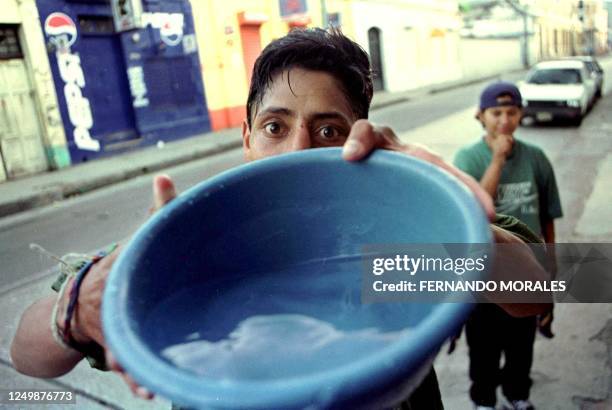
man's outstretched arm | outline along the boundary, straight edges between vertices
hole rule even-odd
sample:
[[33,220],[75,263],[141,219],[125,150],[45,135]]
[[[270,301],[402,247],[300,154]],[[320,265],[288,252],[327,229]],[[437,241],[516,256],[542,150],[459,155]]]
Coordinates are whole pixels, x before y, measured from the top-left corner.
[[[11,358],[17,371],[30,376],[45,378],[58,377],[72,370],[79,361],[84,358],[83,354],[73,349],[63,346],[54,338],[51,322],[57,299],[57,295],[50,295],[35,302],[26,309],[21,318],[11,346]],[[93,266],[83,280],[77,300],[76,308],[71,323],[71,335],[80,345],[94,343],[104,348],[105,344],[102,328],[100,310],[106,279],[116,259],[122,250],[120,246]],[[150,211],[156,211],[176,197],[176,192],[173,182],[167,175],[157,175],[153,182],[153,194],[154,204]],[[110,369],[118,371],[134,393],[145,398],[151,398],[150,393],[144,391],[127,375],[123,371],[106,350],[107,365]],[[67,305],[69,292],[64,292],[59,303],[62,307]],[[61,330],[63,318],[57,317],[57,325]]]
[[39,300],[31,305],[23,314],[11,346],[10,354],[15,369],[21,373],[34,377],[47,378],[59,377],[73,369],[84,356],[79,352],[60,345],[52,335],[51,318],[56,299],[56,295],[50,295]]

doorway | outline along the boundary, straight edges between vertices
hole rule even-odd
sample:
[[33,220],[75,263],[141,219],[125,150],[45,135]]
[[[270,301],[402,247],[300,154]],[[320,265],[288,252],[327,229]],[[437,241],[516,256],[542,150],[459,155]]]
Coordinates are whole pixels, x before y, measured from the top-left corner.
[[0,163],[1,161],[0,181],[6,179],[42,172],[48,169],[48,165],[41,136],[41,129],[34,99],[34,91],[29,79],[28,73],[18,36],[18,26],[8,25],[0,25]]

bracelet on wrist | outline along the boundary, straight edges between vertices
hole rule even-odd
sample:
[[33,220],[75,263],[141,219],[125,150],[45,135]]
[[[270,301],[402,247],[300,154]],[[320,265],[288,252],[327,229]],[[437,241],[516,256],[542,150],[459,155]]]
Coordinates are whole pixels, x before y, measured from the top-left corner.
[[[78,271],[65,280],[61,288],[56,302],[53,311],[51,322],[53,336],[57,343],[65,348],[75,350],[87,356],[97,356],[103,353],[103,348],[95,342],[83,343],[78,342],[74,337],[72,331],[72,321],[75,313],[78,307],[78,298],[81,286],[85,277],[92,267],[95,264],[116,249],[117,244],[114,244],[106,250],[100,252],[87,260],[82,261],[78,266]],[[66,292],[69,288],[68,299],[66,306],[62,306],[62,301]],[[63,316],[63,320],[57,320],[62,317],[59,310],[62,310]]]

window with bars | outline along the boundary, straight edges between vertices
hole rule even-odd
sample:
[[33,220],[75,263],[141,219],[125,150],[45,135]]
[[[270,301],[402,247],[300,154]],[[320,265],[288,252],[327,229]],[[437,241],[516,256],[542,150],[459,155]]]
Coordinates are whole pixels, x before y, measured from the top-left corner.
[[18,26],[10,25],[0,25],[0,59],[8,59],[23,58],[23,54],[21,48],[19,44],[18,31]]

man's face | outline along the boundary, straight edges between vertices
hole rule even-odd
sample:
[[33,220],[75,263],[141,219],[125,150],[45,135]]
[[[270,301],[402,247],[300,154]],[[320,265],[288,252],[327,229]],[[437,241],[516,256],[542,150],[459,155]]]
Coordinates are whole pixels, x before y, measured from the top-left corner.
[[[512,135],[521,122],[522,111],[519,107],[510,105],[499,105],[501,106],[488,108],[479,113],[478,117],[482,123],[487,133],[490,137],[495,138],[499,135]],[[511,97],[499,97],[497,101],[501,104],[513,101]]]
[[341,90],[340,84],[330,74],[297,68],[277,74],[252,117],[252,126],[250,130],[245,120],[243,124],[243,146],[246,160],[250,161],[274,155],[311,148],[335,146],[343,145],[356,118],[345,95]]

